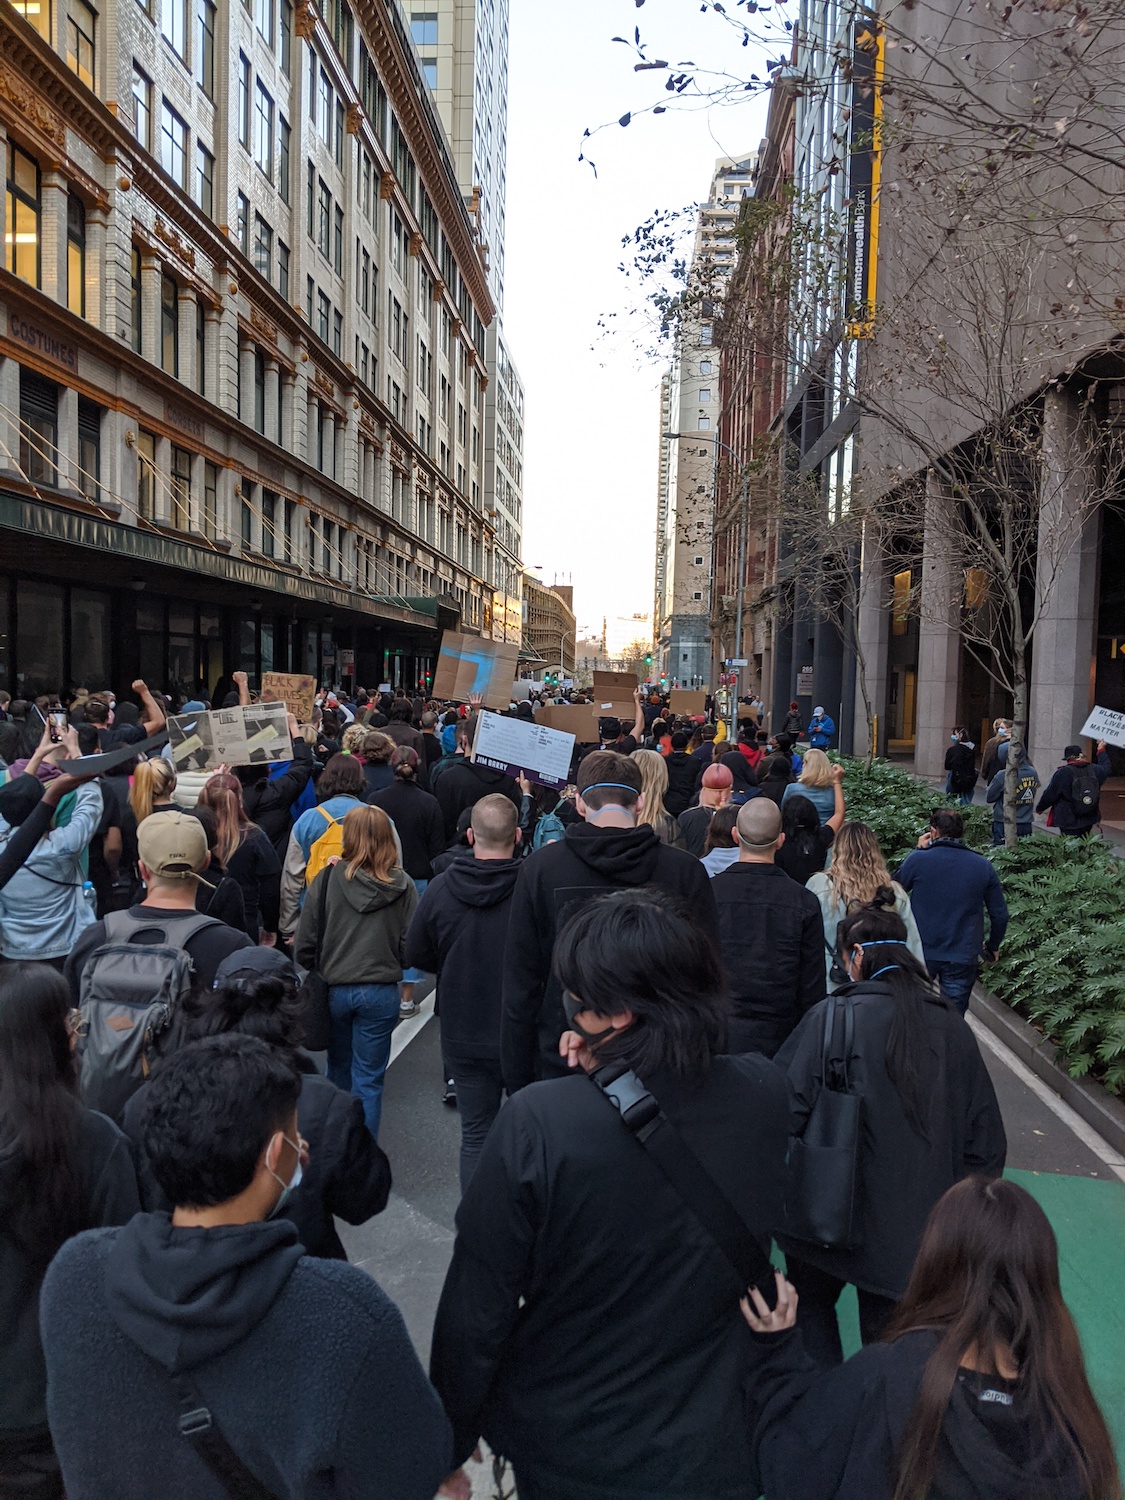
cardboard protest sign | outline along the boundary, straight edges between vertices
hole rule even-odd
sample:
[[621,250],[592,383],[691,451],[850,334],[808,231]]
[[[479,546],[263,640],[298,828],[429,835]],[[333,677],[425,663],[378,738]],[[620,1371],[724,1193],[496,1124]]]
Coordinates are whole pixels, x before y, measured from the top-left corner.
[[599,716],[595,707],[587,704],[541,706],[535,718],[536,723],[554,730],[572,734],[579,744],[599,744]]
[[707,695],[706,691],[699,691],[679,689],[672,689],[669,695],[669,708],[672,714],[689,717],[705,715]]
[[262,674],[261,695],[262,702],[284,702],[287,708],[296,718],[299,724],[309,723],[312,719],[317,687],[316,678],[310,675],[267,672]]
[[168,720],[168,732],[176,771],[211,770],[220,765],[250,765],[292,759],[292,744],[288,730],[288,710],[283,702],[275,702],[175,716]]
[[1104,741],[1117,747],[1125,747],[1125,713],[1101,707],[1095,706],[1080,732],[1080,737]]
[[493,713],[482,713],[479,717],[472,755],[475,762],[503,772],[514,779],[522,774],[528,779],[559,790],[567,786],[574,743],[574,734],[559,732],[538,723]]
[[446,631],[443,636],[433,681],[432,694],[436,699],[466,702],[472,694],[481,694],[483,706],[494,709],[508,707],[518,664],[519,644],[502,642]]
[[634,693],[638,685],[635,674],[603,671],[593,671],[593,701],[600,714],[620,717],[625,716],[632,720],[635,713]]

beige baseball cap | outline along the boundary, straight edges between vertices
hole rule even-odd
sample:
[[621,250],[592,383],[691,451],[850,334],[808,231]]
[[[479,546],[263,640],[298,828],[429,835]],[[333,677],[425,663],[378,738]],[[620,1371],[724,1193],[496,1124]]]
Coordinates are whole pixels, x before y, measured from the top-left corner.
[[182,812],[158,812],[144,819],[138,827],[138,851],[140,860],[153,876],[165,880],[194,879],[206,866],[208,851],[206,835],[200,819]]

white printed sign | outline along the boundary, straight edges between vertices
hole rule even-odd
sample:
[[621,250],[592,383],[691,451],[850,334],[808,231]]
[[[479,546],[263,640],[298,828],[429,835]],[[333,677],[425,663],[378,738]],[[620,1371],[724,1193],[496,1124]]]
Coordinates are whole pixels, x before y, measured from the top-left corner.
[[507,717],[491,712],[482,712],[479,717],[473,753],[473,761],[501,771],[516,780],[522,774],[530,780],[561,790],[567,785],[575,740],[574,734],[548,728],[527,720]]
[[167,724],[174,763],[177,771],[212,770],[221,765],[251,765],[291,759],[292,747],[288,729],[288,712],[285,702],[264,702],[259,704],[170,717]]
[[1080,732],[1080,737],[1104,741],[1117,747],[1125,747],[1125,713],[1098,706],[1095,706]]

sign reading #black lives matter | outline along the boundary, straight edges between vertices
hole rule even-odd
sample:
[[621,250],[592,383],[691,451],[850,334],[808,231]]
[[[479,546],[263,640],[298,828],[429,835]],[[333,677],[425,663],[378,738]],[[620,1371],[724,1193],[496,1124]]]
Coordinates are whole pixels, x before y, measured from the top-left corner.
[[212,770],[221,765],[233,766],[263,764],[292,758],[286,703],[274,702],[176,716],[168,719],[168,729],[173,758],[177,771]]

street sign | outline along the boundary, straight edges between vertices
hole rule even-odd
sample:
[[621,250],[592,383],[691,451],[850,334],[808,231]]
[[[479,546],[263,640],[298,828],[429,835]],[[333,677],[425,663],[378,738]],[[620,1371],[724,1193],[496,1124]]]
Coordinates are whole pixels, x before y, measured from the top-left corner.
[[728,667],[738,668],[739,667],[744,667],[748,665],[748,659],[742,658],[737,659],[729,659],[727,663]]

